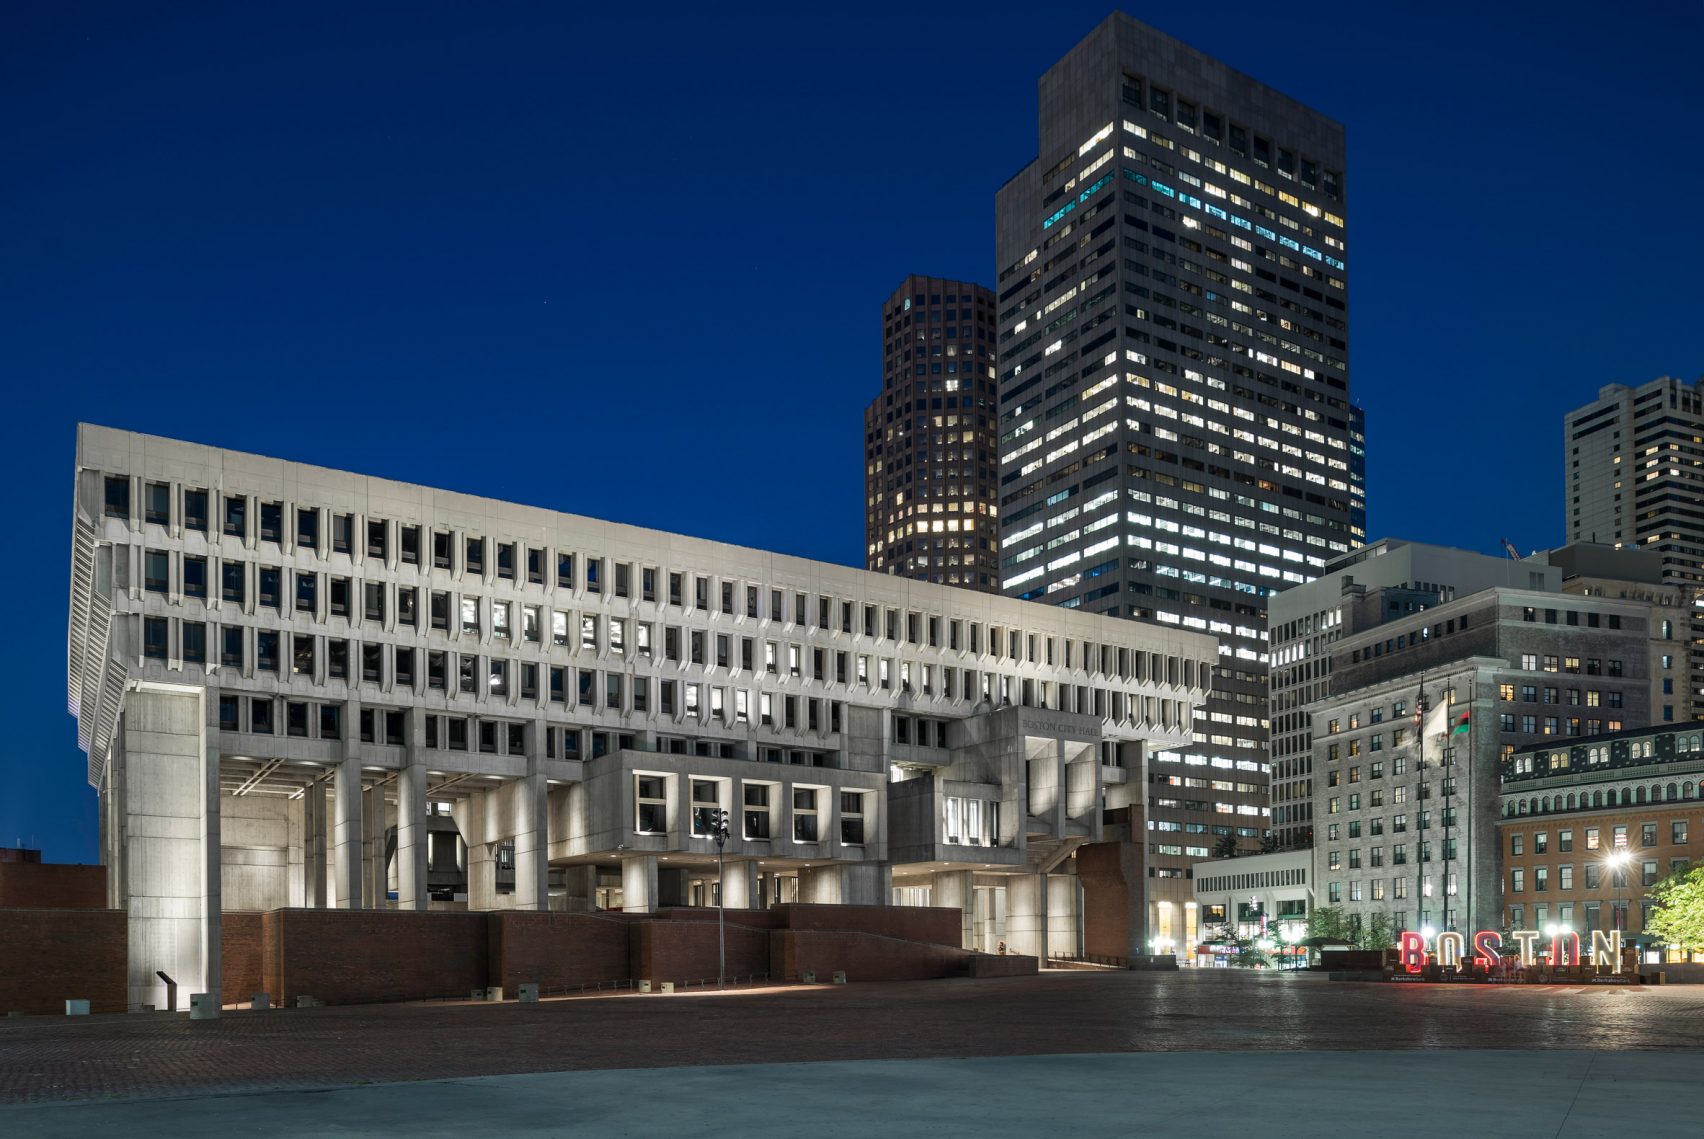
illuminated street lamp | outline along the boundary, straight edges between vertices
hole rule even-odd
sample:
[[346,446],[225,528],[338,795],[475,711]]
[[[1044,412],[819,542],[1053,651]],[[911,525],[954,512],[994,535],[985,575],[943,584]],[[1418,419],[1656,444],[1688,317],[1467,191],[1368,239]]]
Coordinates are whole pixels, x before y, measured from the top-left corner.
[[[1623,921],[1621,913],[1615,902],[1620,900],[1621,887],[1626,883],[1625,873],[1632,860],[1631,852],[1622,847],[1614,850],[1604,858],[1604,864],[1609,868],[1611,875],[1612,913],[1613,929],[1623,930]],[[1621,872],[1623,876],[1622,882],[1618,885],[1615,878],[1616,872]]]

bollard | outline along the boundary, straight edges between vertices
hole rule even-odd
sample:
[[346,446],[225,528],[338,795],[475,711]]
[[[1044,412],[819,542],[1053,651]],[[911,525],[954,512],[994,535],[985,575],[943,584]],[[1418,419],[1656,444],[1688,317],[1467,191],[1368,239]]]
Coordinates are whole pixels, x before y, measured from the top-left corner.
[[833,984],[845,984],[847,979],[845,971],[835,971],[833,974]]
[[518,989],[518,1000],[522,1003],[537,1003],[539,999],[539,985],[535,983],[522,983]]
[[220,1007],[218,1001],[212,994],[202,993],[192,993],[190,999],[190,1019],[195,1020],[205,1020],[218,1019],[220,1012]]
[[90,1002],[86,999],[66,999],[65,1004],[65,1016],[90,1016]]
[[486,989],[486,1000],[490,1002],[502,1002],[504,999],[504,988],[501,986],[493,986]]
[[266,1010],[270,1009],[270,997],[268,993],[261,992],[251,994],[251,1009],[256,1010]]
[[641,980],[637,982],[639,993],[652,993],[652,982],[649,980]]
[[808,984],[816,982],[816,975],[814,970],[805,970],[801,975],[802,982]]
[[666,995],[675,993],[675,983],[670,981],[665,981],[660,983],[660,992]]

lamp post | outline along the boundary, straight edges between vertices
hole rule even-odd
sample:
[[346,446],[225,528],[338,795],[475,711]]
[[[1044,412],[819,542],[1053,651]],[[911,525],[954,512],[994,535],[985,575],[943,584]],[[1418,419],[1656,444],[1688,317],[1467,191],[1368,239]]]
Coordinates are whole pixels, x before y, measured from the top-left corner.
[[[1604,858],[1604,864],[1609,870],[1611,877],[1612,925],[1615,930],[1625,932],[1623,919],[1619,908],[1616,903],[1620,900],[1622,886],[1626,884],[1625,874],[1632,861],[1632,854],[1624,848],[1616,848]],[[1615,879],[1617,872],[1623,873],[1622,883],[1618,885]]]
[[718,987],[723,991],[726,986],[725,915],[725,876],[724,861],[725,845],[729,836],[729,813],[726,809],[713,808],[707,810],[710,831],[716,845],[718,857],[718,879],[716,892],[718,912]]

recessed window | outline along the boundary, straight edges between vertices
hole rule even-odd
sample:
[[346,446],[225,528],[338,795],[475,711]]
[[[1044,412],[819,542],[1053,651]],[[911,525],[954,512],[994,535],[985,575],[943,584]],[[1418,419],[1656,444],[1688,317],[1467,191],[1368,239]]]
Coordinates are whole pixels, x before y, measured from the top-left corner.
[[145,522],[165,525],[169,523],[170,515],[170,485],[162,482],[150,482],[145,485]]
[[130,479],[122,476],[107,476],[104,485],[104,514],[108,517],[126,520],[130,519]]
[[224,506],[223,531],[225,535],[241,538],[246,538],[247,498],[239,495],[226,495],[223,500]]

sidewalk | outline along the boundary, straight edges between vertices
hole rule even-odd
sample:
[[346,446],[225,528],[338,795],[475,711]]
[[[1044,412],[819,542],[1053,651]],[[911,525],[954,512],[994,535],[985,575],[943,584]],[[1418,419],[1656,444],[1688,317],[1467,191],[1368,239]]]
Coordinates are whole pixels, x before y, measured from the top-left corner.
[[1066,1135],[1086,1137],[1173,1136],[1232,1129],[1272,1139],[1344,1136],[1359,1139],[1432,1139],[1445,1132],[1479,1139],[1595,1139],[1606,1134],[1696,1138],[1704,1112],[1696,1054],[1688,1052],[1412,1051],[1402,1052],[1131,1053],[580,1071],[189,1098],[0,1108],[0,1132],[12,1139],[100,1134],[199,1137],[336,1135],[341,1136],[629,1136],[734,1134],[746,1139],[884,1136],[890,1139]]

